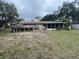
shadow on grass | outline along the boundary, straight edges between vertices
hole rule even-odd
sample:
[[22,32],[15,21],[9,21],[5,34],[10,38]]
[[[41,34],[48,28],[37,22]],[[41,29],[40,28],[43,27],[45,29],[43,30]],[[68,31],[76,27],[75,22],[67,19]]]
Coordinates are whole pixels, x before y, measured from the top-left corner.
[[4,36],[9,33],[11,33],[11,30],[7,29],[0,31],[0,36]]
[[0,59],[5,59],[5,57],[4,56],[0,56]]

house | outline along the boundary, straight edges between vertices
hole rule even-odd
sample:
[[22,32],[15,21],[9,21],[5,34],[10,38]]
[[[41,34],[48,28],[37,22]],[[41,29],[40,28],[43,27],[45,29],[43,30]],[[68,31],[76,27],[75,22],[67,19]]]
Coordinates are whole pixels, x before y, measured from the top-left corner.
[[16,32],[19,31],[17,32],[21,31],[30,30],[35,30],[33,29],[37,30],[42,29],[46,30],[50,30],[63,29],[64,27],[65,22],[55,21],[39,21],[37,22],[21,22],[21,23],[16,25],[12,25],[11,30],[12,28],[12,32]]

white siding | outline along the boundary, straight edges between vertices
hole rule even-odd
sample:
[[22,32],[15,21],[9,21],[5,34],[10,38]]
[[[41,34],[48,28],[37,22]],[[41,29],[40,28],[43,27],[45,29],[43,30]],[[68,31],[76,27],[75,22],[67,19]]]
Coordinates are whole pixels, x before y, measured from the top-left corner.
[[72,24],[72,28],[74,29],[78,29],[79,31],[79,24]]

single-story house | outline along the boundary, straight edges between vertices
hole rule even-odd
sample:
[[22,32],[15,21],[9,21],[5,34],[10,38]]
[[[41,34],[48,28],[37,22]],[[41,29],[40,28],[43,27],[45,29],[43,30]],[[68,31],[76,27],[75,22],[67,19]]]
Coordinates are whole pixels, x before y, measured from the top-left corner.
[[15,32],[19,31],[17,32],[21,31],[28,30],[40,29],[51,30],[49,29],[53,30],[54,28],[54,30],[60,28],[58,29],[63,29],[64,27],[65,22],[55,21],[40,21],[38,22],[23,22],[19,24],[15,25],[11,25],[13,26],[11,28],[13,32]]

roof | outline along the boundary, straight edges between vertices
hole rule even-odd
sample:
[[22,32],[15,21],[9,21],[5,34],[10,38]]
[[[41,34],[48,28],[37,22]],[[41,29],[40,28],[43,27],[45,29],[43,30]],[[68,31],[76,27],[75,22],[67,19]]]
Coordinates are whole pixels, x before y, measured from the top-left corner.
[[36,26],[31,25],[27,25],[26,27],[26,25],[19,24],[11,26],[11,28],[32,28]]
[[50,24],[64,24],[66,22],[54,21],[41,21],[39,22],[23,22],[19,24],[13,25],[12,28],[28,28],[35,27],[32,25],[37,25]]
[[56,21],[42,21],[38,22],[24,22],[20,24],[56,24],[54,23],[59,24],[64,23],[66,22]]

